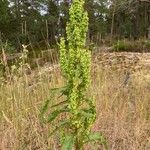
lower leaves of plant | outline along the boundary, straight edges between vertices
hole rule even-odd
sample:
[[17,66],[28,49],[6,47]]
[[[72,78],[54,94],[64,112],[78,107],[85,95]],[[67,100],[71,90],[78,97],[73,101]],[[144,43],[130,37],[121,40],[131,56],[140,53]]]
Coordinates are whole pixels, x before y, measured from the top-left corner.
[[[51,98],[54,98],[59,92],[59,100],[61,97],[62,101],[49,107],[50,99],[46,101],[41,112],[40,118],[46,123],[51,123],[55,121],[59,116],[63,114],[67,114],[67,117],[65,119],[58,122],[55,128],[49,135],[54,135],[55,132],[60,131],[63,133],[61,138],[62,144],[62,150],[83,150],[86,143],[91,142],[95,142],[97,141],[105,146],[107,150],[106,142],[105,138],[100,134],[91,132],[91,128],[96,119],[96,114],[95,103],[92,98],[87,98],[87,94],[88,88],[90,84],[90,79],[91,57],[91,52],[85,48],[86,35],[88,28],[88,17],[87,12],[84,11],[84,0],[73,0],[72,4],[69,11],[70,17],[66,30],[67,34],[67,39],[62,38],[60,44],[60,64],[64,77],[65,82],[66,80],[66,86],[62,88],[56,88],[51,90],[52,95]],[[47,114],[48,110],[52,113]]]

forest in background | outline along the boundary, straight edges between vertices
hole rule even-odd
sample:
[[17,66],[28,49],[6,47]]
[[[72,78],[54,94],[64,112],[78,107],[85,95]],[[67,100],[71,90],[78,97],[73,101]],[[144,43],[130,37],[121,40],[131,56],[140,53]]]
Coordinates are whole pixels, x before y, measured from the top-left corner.
[[[31,44],[35,46],[40,45],[40,47],[45,46],[45,42],[48,42],[51,47],[55,46],[59,40],[61,36],[65,36],[65,30],[67,22],[69,18],[68,12],[72,0],[0,0],[0,40],[1,46],[7,45],[7,49],[10,51],[20,51],[22,44]],[[131,40],[131,39],[136,40],[143,38],[145,39],[150,38],[150,0],[86,0],[85,8],[88,12],[89,18],[89,25],[88,38],[90,42],[94,43],[96,42],[101,43],[105,39],[109,40],[116,39],[123,39],[125,38]]]

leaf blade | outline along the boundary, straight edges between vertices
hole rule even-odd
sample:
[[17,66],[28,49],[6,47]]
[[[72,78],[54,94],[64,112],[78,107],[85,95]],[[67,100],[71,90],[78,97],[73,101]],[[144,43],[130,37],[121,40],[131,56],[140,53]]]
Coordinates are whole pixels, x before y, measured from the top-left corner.
[[48,117],[47,123],[49,123],[53,121],[58,115],[64,112],[68,112],[71,111],[67,108],[63,108],[63,109],[53,111]]
[[45,120],[44,115],[48,108],[49,107],[50,99],[47,99],[44,104],[44,105],[41,109],[39,115],[39,117],[41,121],[46,122],[46,118]]
[[68,101],[69,100],[64,100],[66,101],[63,101],[57,104],[51,106],[50,108],[53,108],[67,103]]
[[61,121],[60,125],[56,126],[54,130],[49,134],[49,138],[51,136],[56,132],[61,129],[61,131],[64,127],[69,126],[71,121],[70,120],[66,120],[62,122]]
[[99,141],[103,146],[104,144],[105,149],[108,150],[107,142],[103,135],[99,133],[90,133],[87,138],[87,141],[86,139],[84,143],[93,142]]
[[61,150],[72,150],[73,149],[74,141],[74,136],[72,135],[67,135],[63,144]]

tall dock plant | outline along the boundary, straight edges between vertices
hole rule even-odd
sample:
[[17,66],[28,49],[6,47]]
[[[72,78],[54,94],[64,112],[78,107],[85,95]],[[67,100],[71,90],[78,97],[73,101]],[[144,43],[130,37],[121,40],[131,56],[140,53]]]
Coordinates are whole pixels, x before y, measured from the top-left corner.
[[[105,140],[100,134],[91,132],[91,128],[96,119],[96,113],[94,101],[92,98],[87,97],[87,91],[90,84],[90,79],[91,57],[91,52],[85,48],[86,39],[86,35],[88,28],[88,15],[86,11],[84,11],[84,0],[73,0],[71,7],[69,11],[70,19],[67,25],[66,29],[67,35],[67,39],[61,38],[60,47],[60,63],[63,74],[66,82],[66,86],[62,90],[58,89],[53,89],[52,91],[55,92],[59,90],[66,99],[62,102],[51,107],[52,108],[57,107],[48,117],[47,122],[51,122],[61,113],[67,112],[68,116],[68,119],[62,121],[60,125],[56,126],[56,129],[52,133],[57,130],[63,130],[63,139],[62,150],[71,150],[75,147],[75,150],[83,150],[84,144],[89,142],[98,140],[105,145]],[[47,101],[42,111],[43,116],[48,106],[48,101]]]

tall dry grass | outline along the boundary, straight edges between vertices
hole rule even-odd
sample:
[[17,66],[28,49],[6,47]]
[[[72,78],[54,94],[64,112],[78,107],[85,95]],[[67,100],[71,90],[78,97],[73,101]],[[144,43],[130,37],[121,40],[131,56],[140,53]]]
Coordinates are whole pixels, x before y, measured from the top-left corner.
[[[146,150],[150,149],[150,82],[149,77],[145,77],[145,73],[141,70],[140,72],[132,74],[128,77],[125,73],[116,71],[109,68],[102,69],[101,65],[94,64],[92,68],[92,83],[88,93],[90,95],[94,95],[96,100],[97,114],[97,120],[93,128],[93,130],[101,132],[106,136],[110,150]],[[50,97],[50,88],[57,87],[61,87],[63,84],[63,79],[58,65],[47,65],[44,67],[39,67],[35,71],[32,70],[30,75],[23,73],[21,77],[16,74],[7,82],[0,81],[0,149],[3,150],[59,150],[59,134],[52,138],[48,138],[49,134],[53,127],[53,124],[46,125],[40,121],[39,116],[40,109],[44,101]],[[93,144],[93,146],[84,148],[87,150],[98,150],[103,149],[99,144]],[[51,100],[51,104],[56,103],[56,99],[55,98]]]

